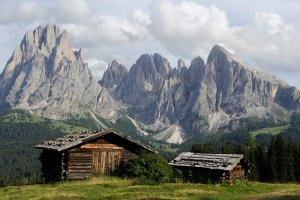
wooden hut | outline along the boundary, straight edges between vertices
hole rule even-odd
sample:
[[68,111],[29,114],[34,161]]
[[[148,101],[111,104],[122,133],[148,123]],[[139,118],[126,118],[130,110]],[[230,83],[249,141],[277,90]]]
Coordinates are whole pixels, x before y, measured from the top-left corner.
[[42,165],[42,175],[46,181],[81,179],[89,177],[96,174],[113,174],[121,165],[129,160],[137,157],[141,151],[154,152],[151,148],[132,138],[123,134],[117,132],[111,129],[106,130],[86,132],[76,132],[54,140],[47,141],[34,147],[43,149],[40,158]]
[[184,180],[199,182],[205,182],[209,180],[214,181],[230,181],[236,179],[245,179],[250,171],[252,165],[243,154],[207,154],[201,153],[183,152],[168,164],[182,171],[184,176]]

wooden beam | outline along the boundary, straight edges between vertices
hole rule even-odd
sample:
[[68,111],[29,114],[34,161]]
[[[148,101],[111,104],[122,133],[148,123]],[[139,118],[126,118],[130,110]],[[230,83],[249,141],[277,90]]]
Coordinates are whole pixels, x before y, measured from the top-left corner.
[[79,148],[84,149],[116,149],[120,150],[125,148],[112,144],[86,144],[84,145],[83,145]]

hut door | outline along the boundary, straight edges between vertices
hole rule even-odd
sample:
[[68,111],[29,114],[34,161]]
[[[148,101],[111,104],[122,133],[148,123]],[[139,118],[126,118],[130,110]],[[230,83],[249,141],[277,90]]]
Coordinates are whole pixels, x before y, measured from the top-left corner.
[[119,167],[122,160],[122,151],[118,150],[113,151],[111,150],[102,150],[100,151],[94,151],[93,154],[93,173],[96,174],[110,174],[114,172]]

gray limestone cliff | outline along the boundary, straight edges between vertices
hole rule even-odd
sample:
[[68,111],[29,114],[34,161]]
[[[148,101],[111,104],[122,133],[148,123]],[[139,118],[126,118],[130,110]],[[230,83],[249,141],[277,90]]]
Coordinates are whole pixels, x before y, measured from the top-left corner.
[[70,114],[81,114],[90,110],[99,113],[113,115],[114,110],[113,101],[109,93],[94,80],[88,66],[83,60],[81,48],[79,51],[73,51],[70,45],[67,31],[60,32],[59,28],[54,25],[40,25],[35,29],[26,33],[19,47],[14,50],[13,54],[7,63],[0,77],[0,82],[1,94],[0,98],[2,107],[7,106],[7,107],[20,108],[34,111],[40,113],[49,118],[63,118]]
[[102,78],[99,82],[99,84],[103,87],[107,88],[112,93],[121,82],[128,73],[127,69],[122,65],[120,64],[115,60],[109,64],[108,68],[104,73]]
[[117,87],[113,95],[116,99],[121,101],[125,104],[129,106],[128,111],[135,114],[139,120],[145,121],[149,121],[151,123],[155,121],[157,108],[157,104],[165,79],[167,79],[170,68],[169,62],[159,54],[150,55],[146,54],[141,56],[133,66],[132,66],[127,75],[123,80]]
[[99,84],[94,80],[88,66],[84,61],[81,50],[73,50],[70,45],[67,31],[60,32],[59,28],[54,25],[41,25],[34,30],[26,33],[21,43],[14,51],[0,76],[0,108],[18,108],[25,109],[52,119],[62,119],[72,116],[79,116],[89,113],[95,118],[95,114],[110,120],[114,124],[120,116],[128,118],[140,133],[146,135],[150,132],[153,138],[173,143],[181,143],[185,140],[198,134],[204,134],[222,128],[233,130],[242,126],[241,119],[252,118],[259,119],[271,119],[276,122],[288,119],[289,115],[300,110],[300,91],[275,77],[254,68],[228,52],[223,48],[217,45],[213,47],[205,64],[201,57],[194,58],[189,66],[180,58],[176,67],[172,69],[167,59],[157,53],[153,55],[143,54],[129,70],[116,61],[112,61]]
[[254,68],[228,52],[223,48],[217,45],[212,48],[205,65],[202,58],[198,57],[194,58],[188,68],[182,59],[178,59],[178,66],[172,69],[166,58],[158,54],[152,56],[147,54],[140,57],[120,83],[112,93],[116,100],[122,103],[133,116],[139,121],[143,123],[145,129],[160,132],[154,138],[165,140],[172,143],[179,143],[192,136],[223,127],[233,129],[240,126],[239,119],[253,117],[257,119],[264,118],[271,118],[276,121],[284,120],[290,113],[299,110],[300,102],[300,91],[294,87],[291,87],[287,84],[279,79]]

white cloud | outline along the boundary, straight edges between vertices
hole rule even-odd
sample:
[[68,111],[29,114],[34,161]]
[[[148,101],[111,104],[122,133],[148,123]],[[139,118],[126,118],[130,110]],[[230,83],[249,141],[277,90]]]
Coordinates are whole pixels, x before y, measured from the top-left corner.
[[146,26],[150,24],[151,24],[151,20],[149,15],[141,9],[135,9],[133,13],[133,16],[132,17],[134,22],[136,22],[138,24]]
[[231,32],[225,12],[214,6],[205,6],[189,1],[184,1],[179,4],[175,4],[170,1],[157,1],[152,8],[150,14],[152,22],[150,26],[150,30],[157,39],[163,43],[168,50],[173,52],[178,56],[182,56],[190,58],[200,54],[206,54],[214,44],[226,42],[230,36]]
[[56,0],[56,3],[53,9],[54,14],[56,14],[55,18],[57,22],[69,23],[80,22],[78,23],[86,22],[92,15],[92,10],[86,0]]
[[89,69],[93,72],[93,77],[94,77],[96,81],[100,80],[105,70],[107,69],[108,63],[103,60],[101,60],[95,57],[92,57],[86,60],[87,61],[89,65]]
[[[219,44],[255,66],[263,68],[268,72],[281,76],[285,81],[291,74],[300,76],[299,64],[300,60],[300,31],[299,14],[300,2],[293,0],[286,0],[283,5],[281,0],[250,1],[244,2],[237,0],[204,0],[198,1],[176,0],[148,0],[142,1],[134,0],[130,3],[119,0],[107,2],[106,0],[57,0],[53,1],[23,0],[10,1],[0,0],[0,30],[1,34],[0,43],[0,64],[2,68],[14,49],[20,42],[25,32],[36,27],[40,23],[54,23],[69,31],[71,44],[75,48],[82,48],[86,59],[91,62],[94,58],[98,60],[97,63],[102,63],[100,68],[93,67],[96,63],[89,65],[97,78],[102,72],[103,66],[115,59],[129,68],[141,54],[157,52],[168,58],[174,66],[178,57],[185,59],[187,65],[193,57],[200,55],[205,58],[214,44]],[[291,83],[300,84],[295,81],[288,81]]]
[[[129,68],[148,46],[154,47],[152,46],[156,43],[152,41],[150,46],[146,41],[150,41],[151,36],[147,28],[147,24],[149,24],[149,17],[142,11],[136,10],[130,18],[126,19],[115,16],[104,15],[94,16],[91,22],[83,24],[72,24],[62,25],[65,29],[69,30],[72,44],[75,48],[83,48],[85,57],[89,59],[93,57],[108,63],[115,59],[119,61]],[[138,21],[136,16],[142,17]],[[90,69],[93,71],[94,68]]]
[[0,24],[4,24],[17,23],[17,24],[22,23],[28,23],[32,21],[32,20],[41,19],[45,19],[49,13],[47,9],[36,1],[24,1],[26,2],[18,1],[9,1],[1,0],[0,3]]
[[132,20],[129,20],[114,16],[105,16],[101,15],[93,19],[93,21],[85,24],[68,24],[63,26],[70,31],[70,33],[75,41],[75,43],[78,43],[84,47],[85,46],[97,45],[100,46],[107,44],[116,44],[121,45],[124,43],[130,43],[142,40],[148,35],[148,31],[145,26]]
[[292,25],[285,23],[279,15],[272,13],[261,12],[257,12],[254,17],[254,18],[250,23],[243,27],[240,27],[235,33],[236,40],[231,42],[231,46],[238,52],[242,55],[246,56],[252,60],[258,65],[265,68],[268,71],[272,73],[285,73],[297,70],[299,67],[300,57],[297,55],[300,50],[300,36],[299,32]]
[[298,30],[290,24],[287,24],[278,14],[269,12],[256,12],[251,20],[242,25],[234,26],[230,24],[227,15],[225,11],[215,6],[203,5],[190,1],[183,1],[179,3],[174,3],[170,1],[156,1],[150,12],[150,18],[152,22],[149,28],[154,37],[162,43],[164,47],[178,57],[184,57],[190,59],[197,55],[203,56],[205,58],[214,44],[221,44],[227,49],[231,50],[249,62],[263,68],[268,72],[275,74],[295,72],[299,68],[300,58],[297,53],[300,52],[300,35]]
[[60,23],[80,23],[87,22],[92,15],[92,10],[86,0],[57,0],[51,3],[47,3],[47,1],[42,2],[42,1],[35,0],[21,1],[23,0],[12,1],[0,0],[0,24],[9,24],[13,23],[20,24],[31,23],[35,21],[37,23],[41,21]]
[[112,42],[130,42],[142,39],[146,36],[147,32],[147,31],[144,26],[138,23],[135,23],[131,21],[117,17],[111,16],[101,16],[99,19],[98,23],[98,28],[101,32],[100,36]]

